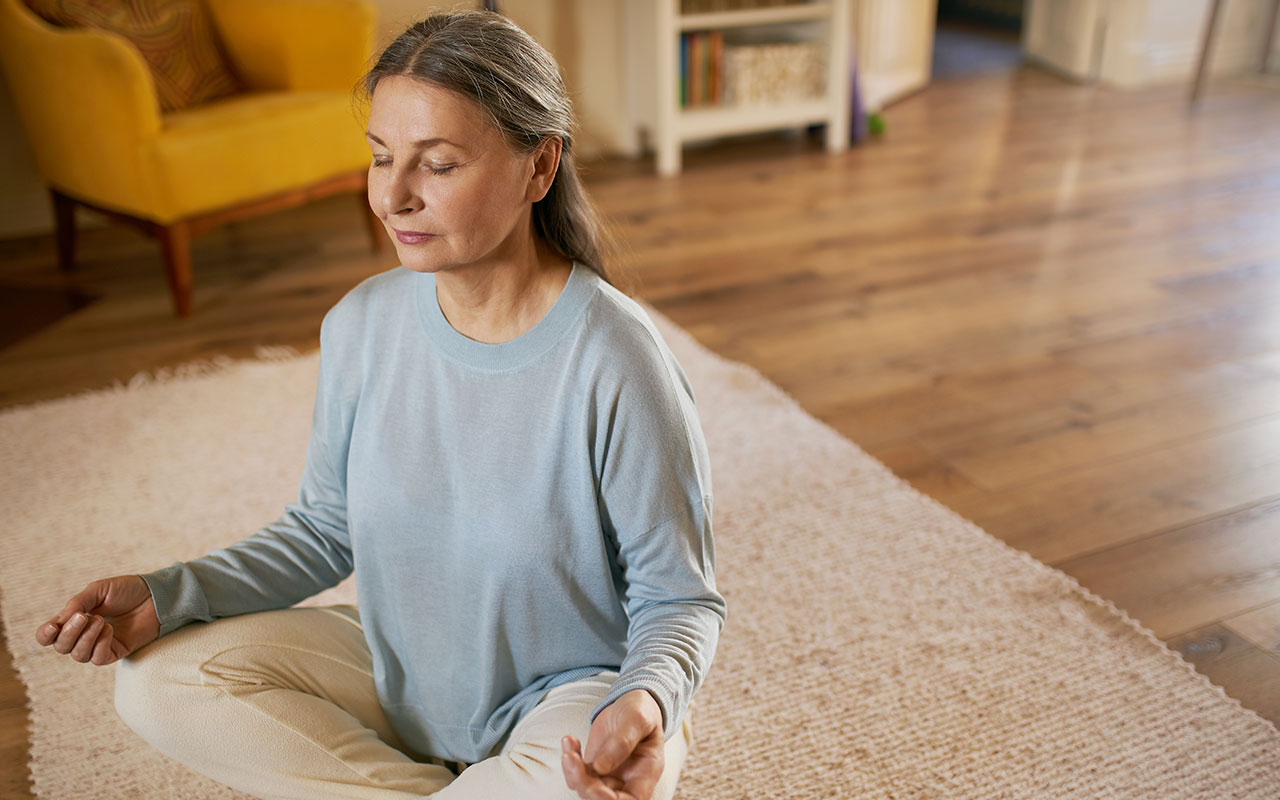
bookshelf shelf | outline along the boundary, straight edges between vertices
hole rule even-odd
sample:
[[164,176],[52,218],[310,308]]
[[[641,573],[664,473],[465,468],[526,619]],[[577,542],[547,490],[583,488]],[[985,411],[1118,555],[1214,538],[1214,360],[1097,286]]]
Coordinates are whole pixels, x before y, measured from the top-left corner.
[[826,2],[806,2],[777,7],[706,13],[678,15],[680,30],[689,30],[737,27],[764,25],[824,18],[830,14],[831,6]]
[[694,139],[739,133],[746,133],[826,122],[830,112],[828,103],[823,97],[808,101],[723,107],[683,109],[677,123],[677,133],[684,139]]
[[[849,64],[850,0],[810,0],[779,6],[687,14],[681,13],[681,0],[653,0],[656,37],[657,114],[656,143],[658,173],[666,177],[680,173],[683,147],[686,142],[729,135],[815,124],[826,124],[826,148],[831,153],[848,149],[851,90]],[[758,101],[742,105],[681,105],[681,37],[694,32],[723,31],[727,34],[750,33],[753,40],[770,40],[770,35],[791,24],[790,36],[779,35],[778,42],[795,42],[796,30],[809,31],[799,39],[820,44],[823,62],[823,91],[819,97],[786,99],[765,103]]]

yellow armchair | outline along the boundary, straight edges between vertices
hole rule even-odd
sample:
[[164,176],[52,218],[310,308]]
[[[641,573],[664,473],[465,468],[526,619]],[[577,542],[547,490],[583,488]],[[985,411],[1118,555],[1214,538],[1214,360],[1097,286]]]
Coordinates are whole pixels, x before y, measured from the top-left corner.
[[362,132],[368,122],[352,102],[352,89],[367,66],[374,47],[374,11],[366,0],[204,0],[231,63],[248,90],[193,107],[162,113],[151,73],[140,52],[123,37],[100,30],[51,26],[18,0],[0,0],[0,55],[19,117],[54,203],[60,268],[70,270],[74,263],[74,208],[79,205],[140,228],[160,241],[175,310],[180,317],[191,314],[190,239],[223,224],[291,207],[338,192],[358,193],[374,249],[383,248],[386,235],[364,200],[369,154]]

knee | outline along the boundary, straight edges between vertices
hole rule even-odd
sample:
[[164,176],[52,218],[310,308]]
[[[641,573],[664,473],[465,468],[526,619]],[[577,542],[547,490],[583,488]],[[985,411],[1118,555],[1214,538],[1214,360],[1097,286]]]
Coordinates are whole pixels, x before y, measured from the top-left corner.
[[191,686],[176,673],[174,662],[165,651],[161,638],[136,653],[117,662],[115,670],[114,707],[121,720],[144,739],[151,742],[162,736],[165,730],[189,717],[184,711],[188,694],[182,690]]

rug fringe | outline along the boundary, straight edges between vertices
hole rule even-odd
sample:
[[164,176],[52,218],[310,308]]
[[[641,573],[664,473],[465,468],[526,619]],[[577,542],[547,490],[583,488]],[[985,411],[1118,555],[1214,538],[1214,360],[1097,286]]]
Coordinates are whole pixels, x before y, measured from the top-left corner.
[[110,387],[116,390],[135,391],[149,386],[174,382],[223,372],[233,364],[234,360],[224,354],[212,358],[195,360],[172,366],[163,366],[151,371],[139,371],[125,381],[115,380]]
[[289,361],[301,357],[302,353],[292,346],[286,345],[263,345],[255,348],[255,359],[262,361],[270,361],[274,362]]
[[234,358],[225,354],[193,360],[175,365],[136,372],[126,380],[115,379],[109,384],[97,387],[75,391],[52,398],[13,405],[0,410],[0,418],[4,418],[42,406],[73,401],[96,395],[111,395],[131,392],[154,386],[186,381],[219,374],[225,372],[239,364],[268,363],[285,363],[307,357],[311,353],[304,353],[289,345],[260,345],[255,347],[254,356],[246,358]]
[[209,358],[198,359],[171,366],[163,366],[151,371],[138,371],[126,381],[115,380],[110,388],[117,391],[134,391],[150,386],[194,379],[222,373],[239,363],[267,362],[278,363],[295,360],[303,356],[295,347],[285,345],[263,345],[255,347],[254,358],[236,359],[223,353]]

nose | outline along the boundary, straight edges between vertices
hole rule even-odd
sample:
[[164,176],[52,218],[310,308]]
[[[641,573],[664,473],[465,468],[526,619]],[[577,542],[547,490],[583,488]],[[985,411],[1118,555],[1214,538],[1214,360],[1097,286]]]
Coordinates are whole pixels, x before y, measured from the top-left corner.
[[378,192],[378,200],[385,215],[389,219],[398,215],[410,214],[418,210],[423,206],[421,199],[414,190],[409,179],[408,170],[392,165],[385,178]]

